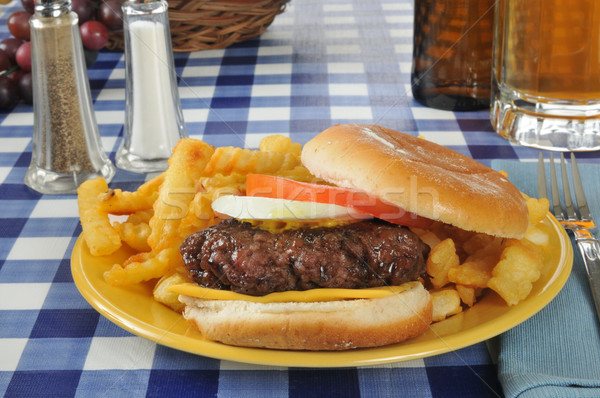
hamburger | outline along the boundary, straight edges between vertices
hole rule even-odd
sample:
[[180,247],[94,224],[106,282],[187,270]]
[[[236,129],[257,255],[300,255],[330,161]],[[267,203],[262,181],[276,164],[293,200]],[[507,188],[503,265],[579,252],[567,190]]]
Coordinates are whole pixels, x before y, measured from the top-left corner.
[[[187,237],[180,249],[185,266],[194,282],[175,288],[185,306],[183,316],[207,338],[230,345],[301,350],[339,350],[387,345],[415,337],[428,329],[432,319],[432,301],[423,284],[429,247],[408,227],[425,228],[434,221],[448,224],[469,231],[509,238],[523,238],[528,226],[527,207],[521,193],[501,174],[453,150],[419,138],[374,125],[349,124],[330,127],[304,145],[301,157],[303,165],[325,184],[294,183],[267,176],[249,176],[247,198],[227,198],[225,207],[215,201],[213,209],[234,217]],[[278,228],[264,228],[255,220],[270,217],[283,222]],[[244,201],[245,207],[230,206]]]

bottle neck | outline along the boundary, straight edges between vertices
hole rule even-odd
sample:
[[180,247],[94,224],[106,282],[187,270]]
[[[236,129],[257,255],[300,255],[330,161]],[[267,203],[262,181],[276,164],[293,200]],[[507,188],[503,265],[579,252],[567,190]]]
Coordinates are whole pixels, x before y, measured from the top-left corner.
[[58,17],[70,13],[71,9],[71,0],[35,0],[35,14],[39,16],[46,17]]

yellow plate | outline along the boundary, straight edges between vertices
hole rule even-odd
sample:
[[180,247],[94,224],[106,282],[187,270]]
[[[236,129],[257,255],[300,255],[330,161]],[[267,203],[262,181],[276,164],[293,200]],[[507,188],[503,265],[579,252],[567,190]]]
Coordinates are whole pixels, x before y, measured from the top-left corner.
[[432,356],[469,346],[495,336],[525,321],[544,307],[556,296],[567,280],[572,267],[573,253],[570,241],[564,230],[552,216],[548,215],[544,222],[552,240],[545,254],[545,262],[541,277],[534,285],[529,298],[510,308],[495,293],[488,291],[475,306],[444,321],[432,325],[429,331],[418,337],[398,344],[375,348],[336,352],[312,352],[275,350],[235,347],[204,339],[197,331],[191,328],[179,314],[152,299],[152,285],[142,284],[129,287],[113,287],[104,282],[102,273],[116,263],[121,262],[131,254],[125,248],[107,257],[93,257],[80,237],[75,244],[72,255],[71,267],[75,283],[86,300],[103,315],[119,326],[135,334],[172,348],[213,358],[265,365],[313,367],[335,367],[375,365]]

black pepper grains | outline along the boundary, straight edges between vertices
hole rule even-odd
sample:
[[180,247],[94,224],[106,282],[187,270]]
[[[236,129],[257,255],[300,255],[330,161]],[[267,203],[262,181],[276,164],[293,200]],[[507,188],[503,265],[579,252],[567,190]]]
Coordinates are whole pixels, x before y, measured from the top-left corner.
[[72,61],[67,57],[59,57],[51,64],[47,65],[47,83],[49,87],[61,86],[61,90],[49,90],[47,99],[48,103],[47,111],[42,115],[42,134],[47,136],[42,142],[50,148],[42,149],[40,163],[59,173],[90,173],[94,171],[87,148],[84,121],[81,116],[81,106],[74,77]]
[[25,178],[25,184],[38,192],[54,194],[75,193],[78,186],[87,179],[102,177],[109,181],[114,176],[115,168],[103,151],[93,108],[76,13],[71,12],[70,0],[35,0],[35,14],[31,19],[32,67],[34,106],[34,123],[33,146],[31,163]]

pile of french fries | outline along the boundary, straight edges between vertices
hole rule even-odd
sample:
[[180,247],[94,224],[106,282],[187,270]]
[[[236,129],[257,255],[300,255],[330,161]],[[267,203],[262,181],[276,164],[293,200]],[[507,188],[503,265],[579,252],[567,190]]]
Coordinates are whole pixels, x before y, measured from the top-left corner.
[[[154,280],[154,298],[177,311],[183,309],[175,295],[167,291],[170,285],[188,281],[179,249],[186,236],[219,222],[211,207],[212,201],[223,195],[234,194],[245,195],[245,176],[250,173],[274,175],[305,182],[319,182],[300,162],[301,145],[280,134],[263,138],[257,150],[228,147],[215,148],[197,139],[182,139],[174,149],[166,171],[143,184],[134,193],[110,188],[103,178],[86,181],[78,188],[78,202],[83,238],[93,257],[110,255],[126,245],[136,252],[122,263],[114,265],[104,273],[105,282],[118,287]],[[533,281],[538,279],[543,261],[542,250],[549,237],[537,226],[547,213],[549,203],[529,198],[530,230],[526,239],[520,240],[495,238],[482,234],[468,232],[439,223],[429,230],[415,230],[432,249],[427,263],[428,283],[434,299],[434,320],[438,321],[472,306],[485,288],[493,289],[512,306],[529,295]]]
[[439,321],[473,306],[486,288],[493,290],[501,296],[509,306],[517,304],[529,295],[535,282],[540,278],[544,261],[543,250],[549,246],[549,235],[541,223],[548,211],[549,204],[547,199],[526,198],[529,217],[529,224],[525,239],[505,239],[484,234],[465,231],[445,224],[436,223],[428,230],[414,230],[432,248],[427,263],[428,284],[432,295],[434,311],[433,320]]

